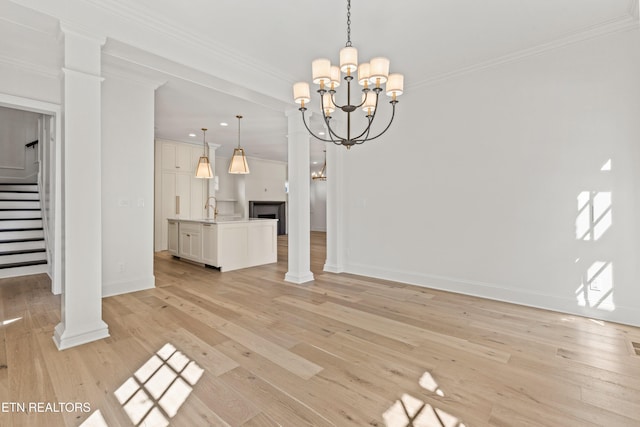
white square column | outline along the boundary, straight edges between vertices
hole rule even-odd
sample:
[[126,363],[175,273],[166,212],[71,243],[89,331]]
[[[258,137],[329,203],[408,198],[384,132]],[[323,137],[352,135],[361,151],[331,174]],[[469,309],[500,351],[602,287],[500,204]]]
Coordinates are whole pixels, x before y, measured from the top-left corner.
[[344,173],[343,168],[346,149],[342,146],[337,146],[328,142],[327,147],[327,193],[326,216],[327,220],[326,237],[326,258],[323,270],[328,272],[341,273],[345,271],[345,261],[346,255],[344,238],[346,226],[344,217],[345,207],[345,201],[344,186],[342,185]]
[[63,187],[63,279],[61,321],[55,328],[53,339],[60,350],[104,338],[109,336],[107,324],[102,320],[101,164],[101,48],[106,39],[92,36],[63,25],[62,30],[64,38],[63,99],[63,167],[62,173]]
[[[303,123],[300,111],[293,109],[286,112],[288,120],[288,176],[289,186],[288,209],[288,271],[285,276],[285,281],[300,284],[314,280],[313,274],[310,270],[310,167],[309,145],[310,136]],[[307,119],[312,115],[308,110],[305,114]]]

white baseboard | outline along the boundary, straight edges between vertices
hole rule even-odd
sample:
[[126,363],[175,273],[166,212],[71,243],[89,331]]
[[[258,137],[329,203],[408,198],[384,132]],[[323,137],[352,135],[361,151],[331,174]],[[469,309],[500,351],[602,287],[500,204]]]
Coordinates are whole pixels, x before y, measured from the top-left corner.
[[327,263],[325,262],[323,269],[323,271],[334,273],[341,273],[345,272],[345,267],[342,265],[333,264]]
[[155,287],[155,276],[147,277],[123,281],[106,283],[103,282],[102,289],[102,296],[103,298],[122,294],[140,291],[153,288]]
[[48,264],[40,264],[36,265],[17,267],[12,268],[0,269],[0,279],[5,278],[24,276],[30,275],[47,273],[48,275],[49,269]]
[[640,326],[640,311],[635,309],[617,304],[614,312],[579,306],[575,299],[505,288],[495,284],[449,277],[412,272],[384,269],[379,267],[360,264],[349,263],[344,270],[345,272],[370,277],[399,282],[429,288],[495,300],[564,313],[635,326]]

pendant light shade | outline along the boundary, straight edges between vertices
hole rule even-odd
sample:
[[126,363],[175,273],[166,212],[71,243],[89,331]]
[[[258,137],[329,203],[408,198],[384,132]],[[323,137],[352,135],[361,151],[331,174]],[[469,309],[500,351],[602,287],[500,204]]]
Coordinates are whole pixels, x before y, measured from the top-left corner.
[[203,135],[203,155],[199,159],[196,171],[196,178],[205,178],[209,179],[213,178],[213,175],[211,165],[209,159],[206,154],[206,141],[205,137],[207,129],[202,127]]
[[231,174],[249,174],[250,172],[244,150],[240,146],[240,119],[242,119],[242,115],[237,115],[238,123],[238,147],[234,149],[234,152],[230,163],[228,172]]

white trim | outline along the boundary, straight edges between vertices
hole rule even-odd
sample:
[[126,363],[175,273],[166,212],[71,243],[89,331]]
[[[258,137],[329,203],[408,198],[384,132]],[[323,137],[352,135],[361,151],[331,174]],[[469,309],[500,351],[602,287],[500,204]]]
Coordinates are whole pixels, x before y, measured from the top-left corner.
[[312,272],[308,272],[300,274],[294,274],[287,272],[285,276],[284,280],[291,283],[300,284],[306,283],[310,282],[314,280],[314,276]]
[[606,36],[610,34],[632,30],[640,28],[640,24],[637,17],[632,15],[633,11],[632,6],[630,6],[629,14],[625,14],[624,16],[566,34],[562,36],[526,49],[522,49],[511,53],[476,63],[471,65],[430,77],[407,86],[410,89],[418,89],[427,86],[435,85],[447,80],[463,75],[472,73],[486,69],[538,55],[576,43]]
[[28,71],[41,76],[53,79],[58,79],[60,74],[60,69],[56,67],[48,67],[41,64],[37,64],[30,62],[24,61],[16,58],[0,55],[0,64],[6,65],[6,66],[18,69],[21,71]]
[[527,306],[548,310],[620,323],[636,326],[640,326],[640,316],[637,309],[620,305],[616,305],[615,311],[606,311],[578,306],[575,299],[518,290],[508,289],[496,284],[451,277],[388,269],[350,262],[344,272],[358,275],[409,284],[427,288],[440,290]]
[[48,274],[49,267],[48,264],[37,264],[39,265],[26,266],[0,269],[0,279],[15,277],[31,275],[42,274]]
[[109,337],[108,327],[106,323],[100,321],[98,324],[90,326],[83,331],[69,332],[69,330],[65,328],[63,323],[59,323],[54,330],[53,340],[59,351],[98,340]]

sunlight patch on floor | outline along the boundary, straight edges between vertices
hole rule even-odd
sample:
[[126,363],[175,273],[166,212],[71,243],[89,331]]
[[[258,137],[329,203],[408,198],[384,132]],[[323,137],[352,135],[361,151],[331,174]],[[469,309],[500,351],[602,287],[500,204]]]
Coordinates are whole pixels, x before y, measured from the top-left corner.
[[[172,345],[167,343],[146,362],[113,393],[132,422],[135,426],[156,427],[164,427],[170,425],[170,419],[175,416],[192,391],[192,387],[197,383],[205,371]],[[108,427],[99,410],[96,410],[80,427]]]
[[[382,416],[387,427],[466,427],[458,418],[417,398],[406,393],[404,393],[401,398],[394,403]],[[426,390],[442,397],[445,395],[430,372],[426,371],[419,380],[419,385]]]

